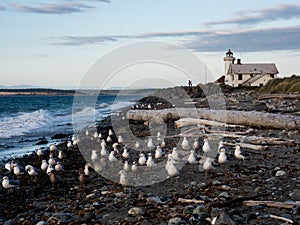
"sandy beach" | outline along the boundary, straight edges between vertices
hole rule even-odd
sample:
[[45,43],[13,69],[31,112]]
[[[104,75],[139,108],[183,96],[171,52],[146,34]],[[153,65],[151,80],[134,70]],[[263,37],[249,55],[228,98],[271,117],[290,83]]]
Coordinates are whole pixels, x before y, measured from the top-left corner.
[[[151,185],[124,186],[100,175],[90,167],[87,183],[81,184],[79,180],[79,171],[85,167],[86,161],[84,157],[91,157],[92,150],[82,153],[76,145],[67,149],[67,142],[71,141],[71,137],[65,138],[53,153],[54,157],[58,157],[60,149],[65,156],[61,161],[64,166],[64,172],[54,172],[57,179],[53,189],[48,175],[40,171],[36,178],[30,177],[26,170],[19,178],[4,168],[4,164],[13,161],[24,168],[28,164],[40,169],[41,160],[49,158],[50,150],[45,150],[41,159],[34,152],[21,158],[7,159],[1,166],[0,171],[1,177],[7,176],[12,180],[19,180],[20,184],[11,190],[0,187],[0,224],[154,224],[291,224],[299,224],[300,218],[300,172],[299,161],[300,151],[299,147],[300,137],[298,130],[284,130],[254,127],[248,127],[225,128],[232,133],[245,132],[251,128],[247,136],[263,137],[269,140],[283,140],[277,144],[268,143],[264,151],[241,147],[246,160],[240,160],[235,157],[234,150],[236,144],[242,142],[240,138],[224,137],[227,156],[227,162],[221,165],[217,161],[217,156],[213,164],[215,168],[209,171],[203,171],[203,163],[192,165],[186,163],[179,171],[179,175]],[[299,111],[287,112],[283,106],[300,100],[282,100],[274,99],[268,103],[267,109],[262,109],[263,102],[252,96],[245,94],[236,94],[225,97],[228,102],[228,109],[243,109],[247,101],[254,104],[248,105],[248,110],[270,111],[272,103],[278,113],[298,115]],[[167,129],[162,159],[157,159],[156,163],[166,160],[167,156],[181,139],[180,130],[174,126],[174,120],[170,119],[166,123]],[[145,137],[150,135],[148,125],[142,121],[129,121],[131,132],[138,137]],[[100,139],[107,140],[109,129],[113,129],[109,118],[98,124],[97,130],[102,136],[92,140],[100,146]],[[204,143],[205,134],[200,134],[198,138],[199,147],[195,149],[196,156],[199,160],[203,155],[202,147]],[[87,136],[84,132],[79,135],[81,143],[90,142],[94,133],[90,132]],[[128,148],[132,158],[128,160],[130,167],[133,162],[138,160],[138,151]],[[114,156],[123,163],[125,160],[122,155],[124,144],[119,142],[119,153]],[[140,103],[139,109],[147,108],[149,104],[157,104],[154,99],[148,98],[146,102]],[[107,149],[111,152],[113,143],[118,142],[118,136],[112,135],[112,142],[107,144]],[[199,98],[192,98],[199,106],[204,102]],[[209,138],[212,149],[218,149],[215,143]],[[189,135],[188,139],[192,144],[196,138]],[[133,179],[135,175],[128,171],[128,177]],[[161,109],[169,106],[164,104],[158,104]],[[252,206],[253,201],[263,201]],[[155,149],[147,151],[155,155]],[[142,182],[148,177],[143,177],[138,181]],[[117,180],[120,176],[116,174]]]

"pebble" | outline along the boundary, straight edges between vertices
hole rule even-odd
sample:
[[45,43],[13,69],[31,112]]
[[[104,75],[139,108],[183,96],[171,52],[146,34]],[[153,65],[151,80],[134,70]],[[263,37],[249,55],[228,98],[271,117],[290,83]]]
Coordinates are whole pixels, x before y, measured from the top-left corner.
[[216,185],[221,185],[222,184],[219,180],[215,180],[211,182],[213,183],[211,184]]
[[51,221],[59,223],[65,223],[74,222],[74,218],[72,214],[68,213],[55,213],[48,219],[47,223],[51,222]]
[[40,221],[35,225],[46,225],[46,222],[42,221]]
[[282,170],[278,170],[275,175],[277,177],[286,175],[286,172]]
[[226,191],[228,191],[232,188],[226,185],[222,185],[221,188]]
[[205,206],[206,205],[202,205],[202,204],[198,206],[193,210],[193,214],[198,214],[199,215],[204,212],[207,212],[207,210]]
[[142,215],[143,214],[143,210],[141,208],[137,207],[132,207],[134,208],[129,209],[128,214],[131,215]]
[[185,225],[186,223],[183,219],[179,217],[174,217],[176,218],[172,218],[168,221],[168,225]]
[[218,195],[219,198],[223,198],[228,199],[229,198],[229,194],[227,192],[223,192]]
[[214,224],[215,225],[225,225],[223,224],[230,225],[236,225],[236,224],[230,217],[226,212],[224,212],[220,214],[217,218]]
[[290,195],[291,199],[295,201],[300,201],[300,189],[295,189]]

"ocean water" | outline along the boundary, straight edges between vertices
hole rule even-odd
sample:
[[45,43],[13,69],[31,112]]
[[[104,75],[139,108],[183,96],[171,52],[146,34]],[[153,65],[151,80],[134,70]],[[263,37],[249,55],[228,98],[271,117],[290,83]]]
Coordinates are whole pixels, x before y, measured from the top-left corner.
[[[99,121],[110,114],[123,108],[131,105],[139,99],[139,96],[131,95],[117,96],[101,95],[97,97],[85,96],[81,97],[82,106],[73,111],[73,96],[0,96],[0,161],[8,157],[12,157],[29,153],[40,147],[46,147],[51,143],[55,143],[56,140],[51,140],[52,136],[59,133],[72,134],[74,125],[73,120],[77,123],[82,123],[82,127],[86,126],[85,116],[95,113],[95,122]],[[90,101],[90,98],[96,99],[95,107],[85,106],[85,102]],[[48,140],[48,144],[36,145],[42,139]]]

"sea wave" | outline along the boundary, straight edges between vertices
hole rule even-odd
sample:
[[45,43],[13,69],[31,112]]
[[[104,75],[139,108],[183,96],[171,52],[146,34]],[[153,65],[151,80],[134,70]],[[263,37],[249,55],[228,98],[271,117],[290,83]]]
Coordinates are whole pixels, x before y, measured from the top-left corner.
[[41,109],[36,111],[27,113],[19,113],[15,116],[11,117],[1,118],[0,123],[0,138],[9,138],[15,136],[20,136],[35,130],[43,128],[52,124],[53,118],[46,110]]

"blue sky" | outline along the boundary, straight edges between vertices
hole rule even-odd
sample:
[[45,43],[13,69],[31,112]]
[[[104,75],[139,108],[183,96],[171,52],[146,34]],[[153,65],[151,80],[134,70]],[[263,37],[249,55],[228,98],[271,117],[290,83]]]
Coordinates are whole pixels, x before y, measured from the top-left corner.
[[[0,6],[1,39],[0,46],[0,85],[31,85],[62,88],[76,87],[89,68],[102,56],[119,47],[136,42],[147,41],[161,41],[179,45],[188,49],[198,56],[207,66],[212,75],[207,79],[211,81],[224,73],[223,57],[228,48],[232,49],[236,58],[242,58],[242,62],[271,62],[276,63],[281,77],[300,73],[298,65],[300,61],[300,1],[265,0],[239,1],[233,0],[221,1],[213,0],[209,1],[189,0],[153,0],[149,1],[131,0],[28,0],[21,1],[2,0]],[[122,86],[122,79],[119,79],[115,86]],[[178,81],[178,85],[185,83],[183,79]],[[199,82],[205,81],[200,77]]]

